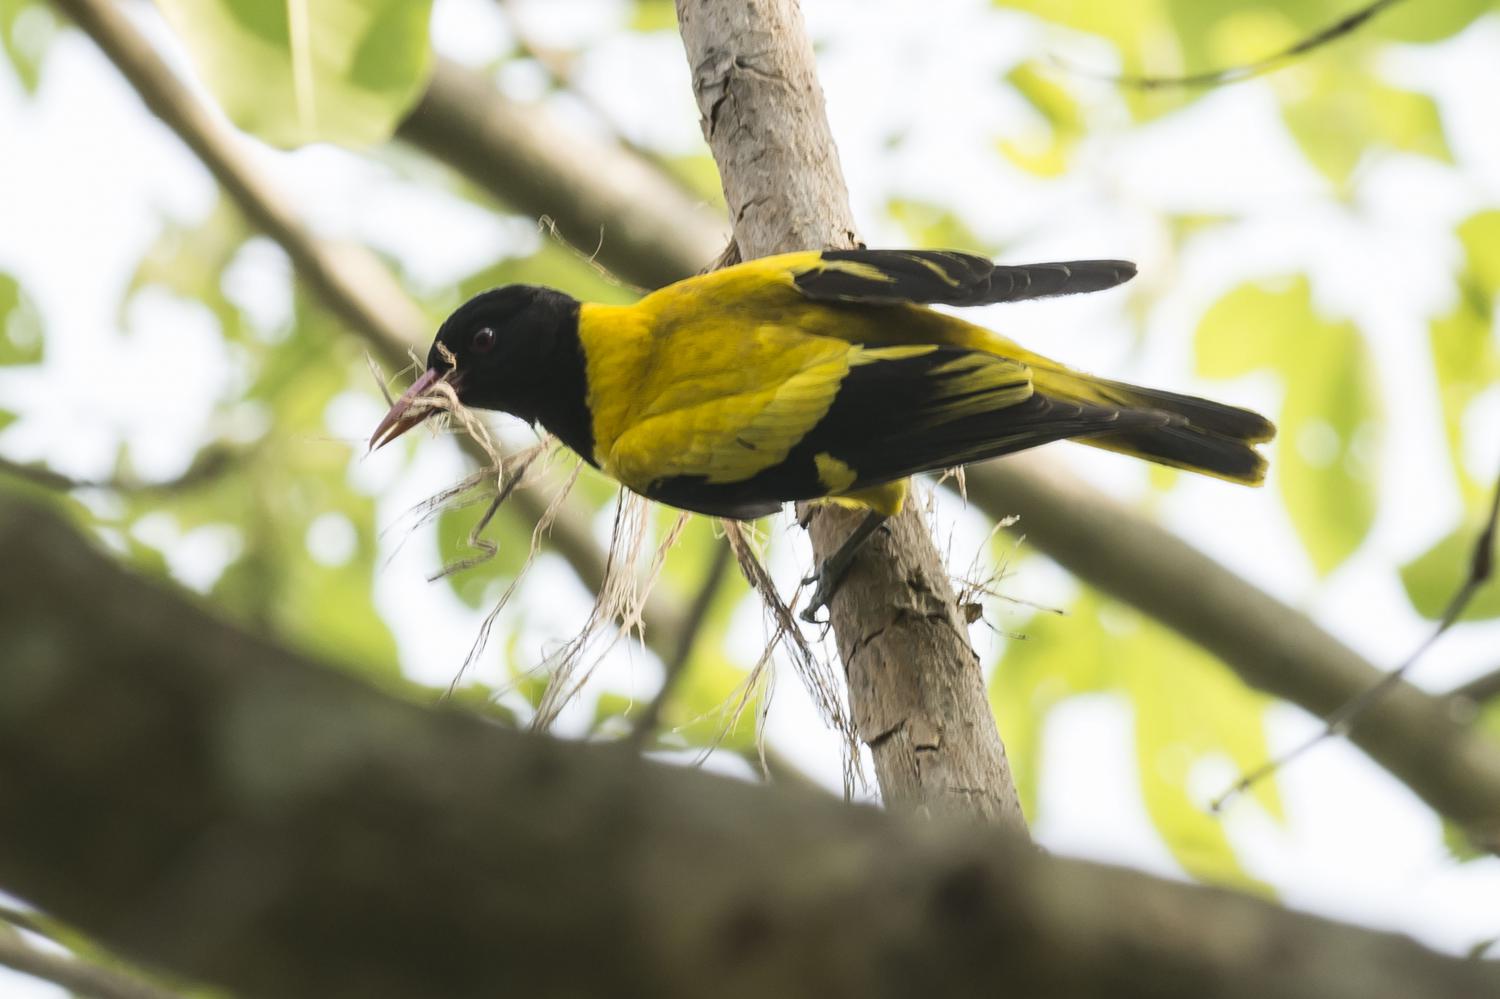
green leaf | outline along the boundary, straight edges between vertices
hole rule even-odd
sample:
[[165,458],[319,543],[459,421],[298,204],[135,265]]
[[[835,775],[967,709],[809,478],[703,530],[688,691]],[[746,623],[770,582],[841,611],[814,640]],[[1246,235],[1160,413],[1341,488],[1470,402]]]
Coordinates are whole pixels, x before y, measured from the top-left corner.
[[0,0],[0,46],[12,66],[23,89],[29,93],[34,93],[39,82],[43,60],[57,31],[56,19],[48,5],[32,0]]
[[[1269,753],[1263,729],[1263,712],[1269,700],[1249,692],[1229,670],[1191,644],[1170,632],[1139,619],[1134,636],[1112,652],[1134,667],[1125,670],[1125,682],[1135,710],[1136,750],[1146,808],[1178,861],[1196,878],[1270,894],[1270,888],[1243,871],[1227,838],[1221,818],[1205,809],[1191,792],[1194,770],[1206,761],[1224,757],[1238,774],[1263,764]],[[1283,818],[1275,783],[1263,780],[1251,790],[1256,800],[1273,818]]]
[[1490,297],[1500,292],[1500,211],[1488,211],[1476,214],[1459,225],[1457,233],[1466,255],[1466,282],[1481,294]]
[[0,432],[2,432],[19,418],[17,413],[8,410],[0,409]]
[[[1482,524],[1471,520],[1455,529],[1426,551],[1401,567],[1400,576],[1411,604],[1422,616],[1431,620],[1439,620],[1468,575],[1475,546]],[[1488,620],[1500,617],[1500,575],[1482,586],[1460,619],[1464,621]]]
[[1360,29],[1378,37],[1409,43],[1430,43],[1448,38],[1462,30],[1479,17],[1494,10],[1493,0],[1425,0],[1417,4],[1406,3],[1398,4],[1377,16]]
[[431,0],[160,0],[162,10],[187,47],[199,71],[227,114],[241,128],[284,148],[321,140],[360,147],[386,140],[422,92],[432,65],[428,34]]
[[1283,113],[1287,126],[1312,163],[1337,185],[1344,186],[1371,147],[1384,147],[1449,162],[1453,161],[1435,101],[1429,96],[1398,89],[1353,70],[1325,62],[1300,70],[1300,79],[1276,78],[1276,82],[1284,94]]
[[[1262,719],[1269,699],[1249,690],[1228,669],[1195,646],[1131,610],[1086,592],[1065,615],[1037,614],[1025,627],[1025,640],[1009,642],[990,684],[991,703],[1004,738],[1024,810],[1035,817],[1041,737],[1050,711],[1068,698],[1088,692],[1117,692],[1127,695],[1135,713],[1135,751],[1143,800],[1156,828],[1178,861],[1194,876],[1263,892],[1268,888],[1241,869],[1219,820],[1199,803],[1190,784],[1201,764],[1225,760],[1240,772],[1256,766],[1268,757]],[[1274,819],[1283,818],[1276,782],[1267,780],[1254,788],[1253,797]]]
[[676,31],[677,27],[676,11],[673,0],[635,0],[629,25],[630,30],[637,32]]
[[1224,297],[1203,317],[1196,334],[1197,370],[1206,377],[1237,377],[1269,366],[1281,376],[1287,389],[1280,419],[1279,442],[1272,462],[1283,497],[1297,533],[1319,573],[1326,574],[1343,562],[1364,540],[1374,520],[1376,505],[1376,454],[1382,406],[1366,345],[1353,323],[1324,321],[1314,310],[1307,279],[1300,277],[1281,285],[1244,284]]
[[1005,76],[1005,80],[1042,118],[1043,126],[1017,136],[1001,138],[998,149],[1015,165],[1039,176],[1058,176],[1068,168],[1072,151],[1086,131],[1082,111],[1075,98],[1060,84],[1057,72],[1042,69],[1035,63],[1022,63]]
[[1458,277],[1459,298],[1452,312],[1431,322],[1429,336],[1445,433],[1451,459],[1466,505],[1478,506],[1492,486],[1491,480],[1477,481],[1464,462],[1464,424],[1470,408],[1479,396],[1500,381],[1500,354],[1492,332],[1494,295],[1500,290],[1500,211],[1475,214],[1456,230],[1465,252],[1465,263]]
[[0,271],[0,366],[23,365],[38,363],[44,358],[44,328],[40,314],[15,278]]

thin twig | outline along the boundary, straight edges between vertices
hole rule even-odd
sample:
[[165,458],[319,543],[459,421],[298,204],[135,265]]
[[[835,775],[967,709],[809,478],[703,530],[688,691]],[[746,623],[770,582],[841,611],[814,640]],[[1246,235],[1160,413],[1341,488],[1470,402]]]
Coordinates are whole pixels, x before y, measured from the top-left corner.
[[88,963],[78,958],[46,952],[28,944],[17,932],[0,932],[0,964],[34,977],[57,985],[77,995],[101,999],[180,999],[179,995],[116,970]]
[[1239,780],[1211,803],[1211,809],[1217,813],[1230,801],[1280,770],[1323,741],[1348,732],[1363,714],[1386,695],[1461,616],[1477,593],[1493,576],[1495,534],[1500,514],[1500,477],[1498,477],[1485,524],[1475,543],[1466,579],[1452,598],[1434,631],[1397,667],[1376,683],[1343,704],[1326,717],[1324,726],[1315,734],[1285,753],[1242,775]]
[[664,663],[664,677],[661,687],[636,720],[626,742],[636,752],[646,746],[655,732],[664,709],[686,669],[711,607],[726,578],[732,552],[727,541],[716,541],[702,582],[688,610],[688,615],[674,642],[671,655]]
[[1106,81],[1135,90],[1188,89],[1214,87],[1263,75],[1300,55],[1313,51],[1350,34],[1383,11],[1398,4],[1403,0],[1376,0],[1306,37],[1287,48],[1250,62],[1220,69],[1179,76],[1159,76],[1099,73],[1082,68],[1066,60],[1054,59],[1062,68],[1073,74]]

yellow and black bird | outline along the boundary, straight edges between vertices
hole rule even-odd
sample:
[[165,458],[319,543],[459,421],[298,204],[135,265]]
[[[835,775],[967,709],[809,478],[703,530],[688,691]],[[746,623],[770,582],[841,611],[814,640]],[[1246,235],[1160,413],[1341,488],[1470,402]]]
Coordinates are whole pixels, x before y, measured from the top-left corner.
[[516,284],[480,293],[460,307],[441,325],[424,372],[376,427],[372,447],[396,438],[432,412],[411,404],[442,379],[467,406],[504,411],[544,426],[591,465],[642,495],[682,509],[739,520],[773,513],[787,502],[822,498],[866,508],[871,513],[819,570],[819,587],[806,614],[825,604],[857,548],[884,518],[901,510],[911,474],[955,467],[1065,438],[1249,485],[1262,482],[1266,462],[1253,446],[1274,436],[1273,424],[1253,412],[1189,396],[1128,385],[1076,372],[990,331],[927,306],[975,306],[1108,289],[1134,276],[1132,263],[1109,260],[1006,266],[956,251],[858,250],[800,252],[758,259],[675,283],[626,306],[583,303],[554,289]]

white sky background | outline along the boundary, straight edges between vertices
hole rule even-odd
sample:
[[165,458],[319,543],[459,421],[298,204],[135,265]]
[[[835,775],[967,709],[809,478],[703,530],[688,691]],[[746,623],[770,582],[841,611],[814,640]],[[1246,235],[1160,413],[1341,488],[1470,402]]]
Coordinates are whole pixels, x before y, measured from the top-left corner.
[[[1326,581],[1316,579],[1276,494],[1185,477],[1163,506],[1169,526],[1260,585],[1300,607],[1378,664],[1396,663],[1428,630],[1410,609],[1393,569],[1445,532],[1459,510],[1440,435],[1426,344],[1426,320],[1452,306],[1456,220],[1500,201],[1500,133],[1493,128],[1493,95],[1500,92],[1500,17],[1492,16],[1440,48],[1397,52],[1387,62],[1393,80],[1439,97],[1457,167],[1390,155],[1362,168],[1352,204],[1339,204],[1284,131],[1269,91],[1259,82],[1222,89],[1168,120],[1133,131],[1101,84],[1096,111],[1102,120],[1067,179],[1040,183],[1004,165],[992,143],[1032,124],[1030,111],[995,82],[1021,56],[1064,48],[1075,61],[1109,68],[1110,49],[992,9],[984,0],[942,0],[915,17],[907,0],[814,0],[807,5],[835,135],[864,237],[874,246],[902,238],[881,216],[891,195],[947,205],[1011,261],[1108,256],[1135,259],[1157,295],[1144,350],[1133,344],[1118,293],[999,308],[979,320],[1088,369],[1274,411],[1280,394],[1272,380],[1202,383],[1191,376],[1191,333],[1206,307],[1245,278],[1307,272],[1326,315],[1354,318],[1374,346],[1388,416],[1379,519],[1363,548]],[[28,103],[9,74],[0,70],[0,269],[17,275],[48,321],[47,361],[39,371],[0,371],[0,405],[26,415],[0,437],[0,452],[81,476],[106,474],[123,439],[145,478],[180,473],[235,372],[206,313],[161,295],[146,296],[117,321],[117,295],[165,216],[187,221],[205,216],[216,195],[207,173],[134,99],[91,44],[72,34],[53,48],[39,98]],[[1289,822],[1280,828],[1248,804],[1226,818],[1243,862],[1295,906],[1401,931],[1453,952],[1500,933],[1500,859],[1456,865],[1442,846],[1438,820],[1398,783],[1345,744],[1327,744],[1280,776]],[[439,289],[498,254],[527,252],[535,230],[395,177],[389,169],[329,148],[260,157],[323,233],[355,237],[394,255],[420,284]],[[1038,840],[1051,849],[1181,875],[1150,824],[1136,786],[1128,706],[1101,695],[1063,705],[1049,724]],[[700,141],[684,58],[674,36],[622,37],[623,6],[609,0],[518,3],[536,40],[588,49],[578,69],[582,88],[632,138],[670,152],[692,152]],[[378,578],[377,603],[394,627],[408,672],[429,683],[446,684],[471,644],[479,618],[426,576],[436,566],[431,541],[416,537]],[[379,498],[382,525],[461,474],[464,462],[447,441],[429,441],[406,467],[394,447],[352,468],[355,484]],[[807,769],[837,784],[838,750],[790,675],[780,680],[769,726],[771,741]],[[453,58],[481,64],[506,49],[509,33],[492,0],[436,0],[434,43]],[[528,637],[568,636],[586,611],[588,595],[562,564],[544,557],[528,582]],[[1414,682],[1439,691],[1500,664],[1500,626],[1462,625],[1424,662]],[[278,249],[260,242],[235,268],[231,292],[259,302],[270,327],[289,314],[288,268]],[[169,523],[158,527],[174,568],[189,585],[208,586],[233,549],[220,535],[178,537]],[[1137,464],[1080,448],[1053,447],[1082,472],[1126,499],[1146,488]],[[1160,212],[1247,214],[1174,254]],[[361,438],[382,410],[374,392],[340,398],[327,415],[333,436]],[[1033,559],[1008,585],[1015,596],[1063,602],[1073,585],[1059,572]],[[1473,414],[1473,469],[1486,479],[1500,460],[1500,403]],[[603,682],[648,698],[660,676],[650,655],[614,656]],[[950,503],[941,509],[960,569],[983,541],[983,524]],[[778,524],[777,577],[789,588],[811,559],[798,533]],[[1308,716],[1284,707],[1269,717],[1273,745],[1287,747],[1313,729]],[[53,990],[0,972],[0,995],[47,995]],[[562,97],[555,108],[575,128],[599,128],[588,110]],[[514,66],[501,81],[517,97],[536,92],[536,78]],[[753,613],[743,621],[751,646],[760,641]],[[975,630],[982,649],[994,650],[989,631]]]

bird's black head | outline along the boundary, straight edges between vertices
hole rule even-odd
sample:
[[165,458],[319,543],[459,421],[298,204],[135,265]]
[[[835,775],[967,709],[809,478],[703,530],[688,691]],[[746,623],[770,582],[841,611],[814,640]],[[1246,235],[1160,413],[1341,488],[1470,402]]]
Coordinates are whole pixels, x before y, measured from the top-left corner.
[[526,285],[510,285],[480,293],[460,306],[441,326],[428,355],[427,370],[391,409],[372,437],[372,446],[385,444],[421,421],[431,410],[410,414],[412,402],[442,380],[451,385],[459,400],[467,406],[504,411],[530,421],[543,420],[552,430],[550,415],[562,405],[583,406],[583,364],[577,333],[579,303],[568,295],[548,288]]

